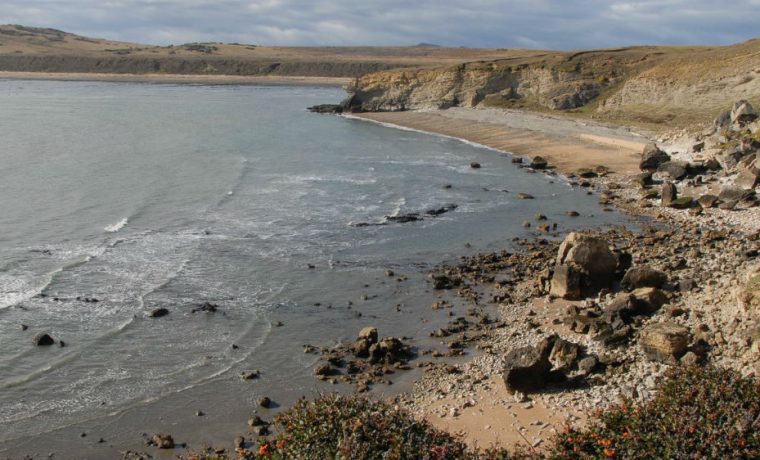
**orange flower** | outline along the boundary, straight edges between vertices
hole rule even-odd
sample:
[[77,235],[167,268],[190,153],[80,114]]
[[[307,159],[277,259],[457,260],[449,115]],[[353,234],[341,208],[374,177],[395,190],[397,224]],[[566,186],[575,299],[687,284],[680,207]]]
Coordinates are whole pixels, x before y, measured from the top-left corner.
[[748,442],[744,439],[741,439],[739,442],[739,446],[743,448],[744,447],[746,447],[747,443]]
[[606,447],[610,447],[612,444],[612,440],[606,439],[602,439],[604,440],[599,440],[599,444]]
[[258,452],[259,456],[265,456],[268,454],[269,444],[265,443],[265,444],[260,445]]
[[696,431],[696,427],[693,425],[691,425],[688,430],[689,433],[692,434]]
[[279,441],[278,442],[275,447],[278,449],[282,449],[285,445],[285,440],[283,439]]
[[616,449],[612,448],[605,448],[604,451],[603,451],[606,457],[611,458],[615,457],[616,453]]
[[626,430],[621,437],[626,438],[630,436],[630,432]]

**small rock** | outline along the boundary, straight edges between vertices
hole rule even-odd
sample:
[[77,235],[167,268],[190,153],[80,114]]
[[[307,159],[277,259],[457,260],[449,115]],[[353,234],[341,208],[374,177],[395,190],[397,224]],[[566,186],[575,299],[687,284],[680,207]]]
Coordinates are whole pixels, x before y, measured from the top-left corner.
[[149,312],[148,316],[151,318],[158,318],[163,317],[169,314],[169,310],[166,308],[158,308]]
[[175,447],[175,443],[171,435],[162,433],[157,433],[152,438],[153,444],[160,449],[172,449]]
[[45,333],[41,333],[41,334],[36,335],[33,340],[34,344],[38,346],[50,346],[56,343],[55,342],[54,340],[49,334]]

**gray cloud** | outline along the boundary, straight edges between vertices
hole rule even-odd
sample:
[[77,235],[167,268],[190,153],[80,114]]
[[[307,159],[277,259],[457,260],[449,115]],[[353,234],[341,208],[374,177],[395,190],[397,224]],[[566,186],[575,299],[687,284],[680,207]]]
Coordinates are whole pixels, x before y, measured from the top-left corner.
[[760,0],[735,0],[729,3],[707,0],[419,0],[187,0],[1,0],[0,5],[0,22],[57,28],[85,35],[136,42],[162,44],[202,41],[219,41],[279,45],[405,45],[428,42],[451,46],[571,49],[643,44],[726,44],[739,42],[759,35]]

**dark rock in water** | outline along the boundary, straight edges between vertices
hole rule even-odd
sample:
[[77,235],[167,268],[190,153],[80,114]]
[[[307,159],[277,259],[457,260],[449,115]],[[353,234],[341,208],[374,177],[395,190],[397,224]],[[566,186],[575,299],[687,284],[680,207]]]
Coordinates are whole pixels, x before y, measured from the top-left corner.
[[548,165],[548,161],[542,157],[540,156],[535,156],[531,161],[530,166],[531,168],[536,169],[546,169]]
[[193,309],[191,313],[201,312],[214,313],[219,309],[218,305],[206,302],[199,307]]
[[661,164],[657,167],[657,172],[666,175],[674,180],[679,180],[683,178],[687,175],[688,169],[688,163],[681,161],[668,161]]
[[408,213],[406,214],[402,214],[395,216],[385,216],[385,218],[388,222],[399,223],[403,223],[414,222],[423,220],[418,213]]
[[676,323],[666,321],[659,323],[651,324],[642,329],[639,336],[639,342],[644,352],[649,359],[666,363],[675,364],[679,358],[685,354],[687,350],[690,337],[688,329]]
[[458,206],[459,205],[453,204],[447,204],[443,206],[438,208],[433,208],[426,211],[425,214],[432,216],[438,216],[443,214],[447,212],[455,210]]
[[158,433],[153,436],[152,439],[153,444],[160,449],[172,449],[175,447],[175,443],[171,435],[163,433]]
[[163,317],[169,314],[169,310],[165,308],[159,308],[151,311],[148,315],[151,318],[158,318]]
[[481,166],[480,163],[474,161],[470,163],[470,167],[474,169],[478,169],[482,167]]
[[663,272],[647,266],[631,267],[626,273],[621,282],[622,286],[629,290],[633,290],[638,288],[647,287],[661,288],[668,280],[667,275]]
[[665,182],[663,183],[661,191],[661,206],[670,206],[678,197],[676,186],[671,182]]
[[54,340],[49,334],[45,333],[41,333],[41,334],[36,335],[33,340],[35,345],[40,346],[50,346],[55,344]]
[[322,104],[320,105],[316,105],[308,108],[309,111],[315,113],[334,113],[338,114],[343,112],[344,108],[341,104]]
[[441,275],[431,274],[429,276],[433,283],[433,288],[436,290],[440,290],[453,289],[461,284],[461,279],[458,277],[450,277],[446,275]]
[[314,371],[314,375],[324,377],[334,375],[339,372],[335,369],[333,369],[328,363],[324,363],[317,366]]
[[254,371],[246,371],[241,373],[241,377],[245,380],[253,380],[259,378],[260,374],[261,373],[257,370],[252,370]]
[[28,326],[24,324],[20,324],[19,327],[22,331],[26,331],[28,328]]
[[641,161],[639,166],[641,170],[655,170],[663,163],[670,161],[670,156],[666,153],[658,148],[654,142],[645,146],[641,155]]
[[708,194],[703,195],[697,200],[700,206],[706,209],[715,207],[718,201],[718,197],[714,195]]
[[531,195],[527,193],[522,193],[522,192],[517,195],[519,199],[534,199],[534,196]]
[[254,415],[253,417],[248,420],[248,425],[253,427],[256,426],[266,426],[268,422],[266,422],[257,415]]
[[268,408],[272,407],[273,403],[271,399],[268,397],[264,396],[258,400],[258,405],[264,408]]
[[566,212],[565,215],[571,217],[577,217],[581,215],[576,211],[572,210]]
[[516,164],[522,164],[523,162],[522,158],[518,157],[512,157],[511,162],[511,163]]

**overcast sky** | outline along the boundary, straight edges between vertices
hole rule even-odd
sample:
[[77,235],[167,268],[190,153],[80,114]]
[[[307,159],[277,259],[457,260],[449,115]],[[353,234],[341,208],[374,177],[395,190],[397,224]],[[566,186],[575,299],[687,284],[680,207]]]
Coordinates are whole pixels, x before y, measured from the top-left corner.
[[654,0],[632,1],[603,0],[70,0],[0,0],[0,22],[54,28],[89,36],[153,44],[175,44],[198,41],[217,41],[275,45],[410,45],[424,42],[450,46],[572,49],[641,44],[730,44],[760,36],[760,0]]

